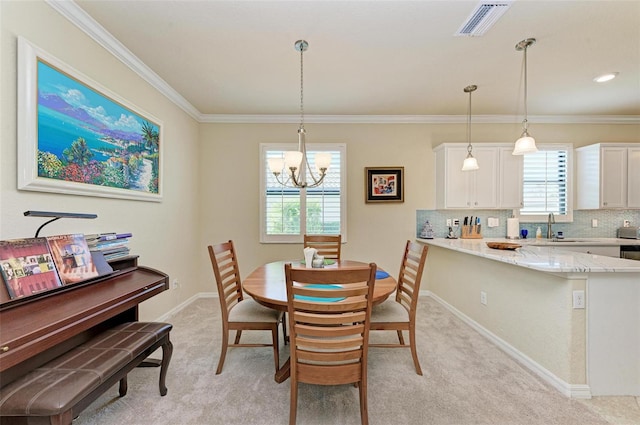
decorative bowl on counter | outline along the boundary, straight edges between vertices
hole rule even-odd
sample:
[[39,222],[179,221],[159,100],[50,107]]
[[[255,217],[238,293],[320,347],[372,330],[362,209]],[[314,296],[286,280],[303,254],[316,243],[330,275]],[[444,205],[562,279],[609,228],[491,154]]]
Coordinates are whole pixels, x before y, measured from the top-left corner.
[[486,243],[488,247],[493,249],[508,250],[514,250],[521,247],[521,244],[502,242],[486,242]]

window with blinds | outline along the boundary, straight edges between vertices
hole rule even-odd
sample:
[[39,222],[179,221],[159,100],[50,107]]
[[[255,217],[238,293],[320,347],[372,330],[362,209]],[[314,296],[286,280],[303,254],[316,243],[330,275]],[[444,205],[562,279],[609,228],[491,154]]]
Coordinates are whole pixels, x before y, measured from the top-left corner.
[[[342,234],[346,238],[344,226],[345,221],[346,189],[345,179],[346,173],[344,169],[346,145],[340,144],[315,145],[307,143],[307,152],[310,168],[318,175],[315,169],[315,152],[331,152],[331,164],[322,184],[314,188],[301,189],[285,187],[279,183],[269,169],[268,158],[283,158],[285,150],[297,150],[297,144],[261,144],[261,242],[302,242],[303,234]],[[312,184],[313,180],[307,170],[307,183]]]
[[571,188],[569,180],[570,156],[571,149],[564,146],[539,146],[539,152],[524,155],[523,172],[523,206],[520,210],[520,216],[547,216],[550,212],[562,221],[562,217],[570,218],[572,214],[571,209]]

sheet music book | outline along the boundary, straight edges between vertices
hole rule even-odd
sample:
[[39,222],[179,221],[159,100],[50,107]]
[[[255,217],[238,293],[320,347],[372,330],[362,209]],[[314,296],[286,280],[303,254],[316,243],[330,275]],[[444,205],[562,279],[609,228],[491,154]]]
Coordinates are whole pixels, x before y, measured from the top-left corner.
[[67,234],[47,237],[50,250],[57,268],[63,285],[75,283],[95,277],[100,276],[94,263],[87,243],[83,234]]
[[0,270],[5,284],[11,299],[27,296],[62,286],[61,280],[56,269],[46,238],[28,238],[0,241]]

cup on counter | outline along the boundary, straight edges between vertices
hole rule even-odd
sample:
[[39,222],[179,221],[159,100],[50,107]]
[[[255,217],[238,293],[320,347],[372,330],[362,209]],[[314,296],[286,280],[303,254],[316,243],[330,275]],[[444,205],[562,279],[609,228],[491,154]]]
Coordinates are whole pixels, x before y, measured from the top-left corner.
[[526,229],[521,229],[520,234],[522,239],[526,239],[528,234],[528,230]]

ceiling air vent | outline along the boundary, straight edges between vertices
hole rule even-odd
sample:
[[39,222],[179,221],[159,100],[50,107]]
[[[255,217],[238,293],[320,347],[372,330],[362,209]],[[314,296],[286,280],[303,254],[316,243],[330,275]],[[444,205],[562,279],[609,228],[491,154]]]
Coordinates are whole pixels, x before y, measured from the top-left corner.
[[502,16],[511,5],[511,1],[504,1],[500,2],[482,2],[478,4],[471,14],[454,35],[457,36],[481,36]]

